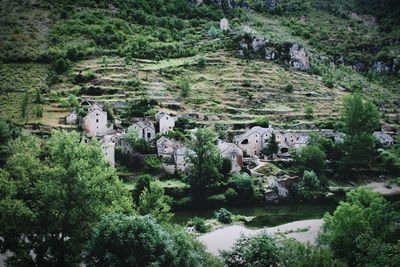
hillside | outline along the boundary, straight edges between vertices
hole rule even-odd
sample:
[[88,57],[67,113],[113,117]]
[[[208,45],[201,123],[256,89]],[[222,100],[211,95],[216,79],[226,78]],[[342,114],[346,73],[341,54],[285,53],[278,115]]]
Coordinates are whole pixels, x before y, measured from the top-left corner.
[[[156,3],[139,1],[88,1],[29,1],[20,5],[13,1],[1,1],[1,13],[0,72],[2,77],[0,85],[2,107],[0,115],[20,124],[36,124],[53,127],[65,127],[63,119],[72,109],[73,94],[82,99],[91,99],[112,104],[118,117],[123,119],[124,105],[145,96],[152,101],[154,107],[174,113],[187,114],[199,123],[211,124],[215,123],[238,127],[254,122],[258,117],[267,116],[274,124],[285,127],[317,125],[323,127],[334,127],[334,122],[339,113],[342,96],[359,89],[380,108],[382,124],[389,129],[397,129],[399,121],[399,28],[395,27],[399,8],[395,1],[386,1],[385,5],[375,7],[373,1],[334,1],[312,0],[306,1],[280,0],[238,2],[230,1],[160,1]],[[284,64],[280,57],[271,60],[250,51],[243,56],[238,55],[242,36],[266,40],[266,48],[279,53],[286,43],[299,44],[306,50],[311,63],[307,70],[300,71]],[[231,30],[225,33],[219,30],[219,20],[227,16]],[[21,113],[21,106],[24,99],[28,101],[28,112],[24,118]],[[187,96],[183,95],[181,87],[185,82],[190,89]],[[311,106],[315,113],[311,117],[304,111]]]

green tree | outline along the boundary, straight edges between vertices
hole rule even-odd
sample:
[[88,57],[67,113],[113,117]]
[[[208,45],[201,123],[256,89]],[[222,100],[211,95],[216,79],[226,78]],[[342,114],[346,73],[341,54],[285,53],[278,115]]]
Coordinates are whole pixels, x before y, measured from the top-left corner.
[[119,214],[112,214],[102,218],[95,228],[93,232],[86,256],[86,262],[88,266],[125,266],[129,267],[146,266],[166,266],[170,267],[189,266],[206,266],[211,263],[210,259],[204,251],[203,247],[184,232],[175,230],[171,232],[162,226],[156,223],[154,219],[149,216],[131,216]]
[[160,182],[152,182],[149,187],[144,189],[139,198],[139,203],[138,208],[139,214],[144,215],[150,214],[159,222],[169,222],[173,215],[171,212],[170,204],[172,199],[164,194],[164,190]]
[[231,171],[232,169],[232,164],[231,160],[227,158],[223,158],[222,161],[220,169],[221,174],[225,177],[227,177]]
[[298,173],[301,175],[307,170],[311,170],[315,172],[319,176],[324,176],[326,169],[326,154],[318,146],[314,145],[308,145],[304,147],[294,151],[293,154],[293,161]]
[[0,168],[4,165],[10,153],[9,148],[7,145],[9,141],[18,137],[21,133],[21,129],[17,127],[10,122],[8,122],[0,118]]
[[276,137],[275,133],[272,133],[272,134],[268,139],[267,145],[263,148],[261,152],[263,155],[270,156],[278,153],[279,151],[279,145],[276,139]]
[[225,224],[233,223],[232,222],[232,213],[226,209],[224,208],[222,208],[215,212],[215,216],[218,220],[219,221]]
[[349,192],[345,201],[340,203],[336,210],[332,215],[328,214],[324,215],[324,224],[319,238],[321,243],[328,246],[332,250],[336,257],[343,259],[349,266],[398,266],[400,262],[399,257],[394,257],[400,250],[398,237],[400,236],[400,228],[398,224],[400,202],[391,203],[387,201],[380,195],[365,189],[358,189]]
[[369,167],[375,153],[373,131],[379,126],[379,113],[376,107],[370,101],[363,101],[361,96],[357,93],[345,98],[344,101],[342,113],[342,120],[344,123],[343,131],[346,135],[343,145],[344,156],[341,161],[342,168],[346,170],[351,169],[356,169]]
[[254,180],[252,176],[240,174],[234,174],[229,180],[229,185],[238,193],[238,197],[242,198],[243,200],[250,201],[254,199],[255,191]]
[[151,155],[146,157],[145,156],[144,162],[144,166],[146,170],[152,173],[157,173],[160,171],[161,167],[161,163],[160,159],[156,156],[155,155]]
[[200,128],[195,134],[194,140],[188,142],[188,147],[196,154],[192,155],[188,155],[188,161],[190,164],[190,173],[188,179],[194,199],[197,203],[201,203],[206,199],[207,195],[206,191],[209,186],[214,184],[219,181],[222,177],[219,171],[221,164],[221,158],[218,149],[214,143],[215,138],[215,134],[210,128]]
[[182,97],[186,98],[187,97],[189,96],[191,89],[189,82],[187,79],[185,79],[180,81],[179,80],[178,87],[180,88]]
[[266,128],[269,127],[269,123],[270,123],[268,118],[266,117],[260,117],[256,119],[254,123],[255,126],[258,126]]
[[22,99],[21,106],[21,116],[22,118],[26,118],[28,114],[27,113],[27,109],[29,102],[29,94],[30,93],[26,92],[23,97]]
[[275,239],[264,233],[263,233],[254,237],[249,237],[243,236],[234,244],[233,248],[229,251],[222,251],[221,255],[223,259],[226,266],[230,267],[247,266],[257,267],[274,266],[278,266],[279,260],[279,247]]
[[135,186],[132,191],[132,197],[134,201],[135,204],[138,205],[140,196],[142,193],[146,188],[148,189],[150,188],[150,184],[153,179],[150,175],[146,174],[145,175],[141,175],[136,178],[136,182]]
[[[132,212],[131,202],[127,191],[117,177],[114,169],[109,167],[97,143],[81,144],[79,133],[53,132],[47,146],[43,148],[39,140],[29,135],[24,135],[14,140],[10,144],[11,155],[7,160],[4,169],[0,170],[0,187],[2,191],[0,195],[0,235],[3,239],[0,246],[2,252],[9,250],[14,254],[6,261],[11,266],[79,266],[82,260],[81,253],[88,239],[92,224],[98,221],[102,215],[112,211]],[[34,258],[29,255],[34,252]]]
[[62,74],[66,72],[70,69],[70,65],[71,65],[69,60],[62,58],[58,58],[54,63],[53,65],[54,69],[58,74]]
[[312,106],[306,106],[305,109],[305,117],[308,119],[312,119],[314,115],[314,110]]
[[150,145],[145,139],[141,138],[139,138],[137,133],[135,129],[132,126],[128,128],[127,133],[123,136],[124,140],[129,144],[134,151],[139,153],[146,154],[150,153],[151,149]]
[[304,171],[304,173],[297,184],[296,187],[297,194],[302,198],[307,199],[315,199],[323,195],[323,190],[319,180],[317,176],[314,171]]
[[287,239],[282,241],[280,253],[279,257],[280,259],[279,266],[294,267],[346,267],[347,265],[340,260],[335,258],[332,251],[324,247],[301,243],[293,239]]

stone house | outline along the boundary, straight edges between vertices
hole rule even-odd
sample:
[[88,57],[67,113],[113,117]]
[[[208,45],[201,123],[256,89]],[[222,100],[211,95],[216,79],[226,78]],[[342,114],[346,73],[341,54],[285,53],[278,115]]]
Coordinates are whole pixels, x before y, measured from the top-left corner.
[[157,146],[157,155],[162,159],[171,159],[173,156],[175,149],[180,146],[184,146],[178,142],[174,141],[176,140],[172,140],[164,136],[159,139],[158,139],[156,144]]
[[102,150],[104,154],[105,160],[109,162],[111,166],[115,167],[115,143],[113,142],[109,139],[102,139],[100,142],[100,147]]
[[217,146],[220,152],[221,156],[230,160],[232,164],[232,172],[240,172],[242,168],[243,164],[243,151],[236,145],[232,143],[220,142]]
[[74,111],[70,113],[65,117],[65,120],[66,124],[77,124],[78,119],[78,115],[77,115],[76,111]]
[[394,140],[392,136],[387,133],[386,133],[382,131],[378,131],[373,133],[374,137],[383,145],[386,146],[390,146],[394,144]]
[[192,150],[187,148],[187,147],[184,146],[176,149],[175,150],[173,156],[174,161],[176,168],[176,170],[182,172],[186,172],[188,169],[188,164],[186,158],[189,154],[191,156],[195,155],[195,152]]
[[270,126],[269,128],[265,128],[258,126],[254,126],[245,133],[234,137],[234,143],[240,148],[249,156],[260,155],[262,148],[267,144],[269,137],[273,134],[273,130]]
[[158,123],[159,129],[159,133],[162,134],[169,132],[167,131],[172,131],[175,125],[175,119],[165,112],[160,112],[156,114],[156,119]]
[[155,128],[152,122],[151,122],[147,120],[143,120],[145,121],[140,121],[136,122],[132,125],[133,129],[137,132],[139,138],[145,139],[146,141],[150,141],[154,139],[155,137]]
[[99,136],[103,136],[113,127],[108,127],[107,124],[107,112],[103,111],[103,108],[99,105],[96,103],[89,107],[87,115],[82,119],[82,127],[85,132],[89,135],[93,137]]

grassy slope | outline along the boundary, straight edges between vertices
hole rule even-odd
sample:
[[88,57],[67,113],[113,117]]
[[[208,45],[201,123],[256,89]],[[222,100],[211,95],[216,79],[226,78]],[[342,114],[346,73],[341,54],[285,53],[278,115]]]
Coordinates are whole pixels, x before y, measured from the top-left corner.
[[[60,76],[60,81],[51,86],[52,95],[59,91],[61,98],[80,88],[70,82],[79,71],[92,71],[97,78],[84,86],[96,85],[103,89],[104,94],[90,98],[114,103],[140,97],[143,93],[159,101],[159,108],[175,113],[199,113],[206,116],[198,122],[236,124],[252,122],[257,117],[266,115],[279,124],[305,122],[304,109],[309,105],[314,107],[316,119],[336,118],[340,109],[341,99],[345,93],[335,88],[331,89],[326,87],[321,77],[284,68],[276,63],[260,60],[246,61],[239,59],[233,51],[226,51],[224,38],[209,38],[206,32],[210,25],[218,26],[217,22],[210,21],[199,27],[190,27],[185,30],[196,42],[195,57],[164,60],[159,62],[133,59],[128,62],[118,56],[116,48],[102,48],[92,42],[90,36],[75,28],[77,23],[87,12],[106,14],[86,26],[89,32],[95,32],[109,23],[116,24],[125,22],[113,17],[112,11],[99,9],[79,9],[75,16],[64,20],[56,16],[57,11],[50,12],[43,7],[21,8],[4,1],[13,12],[20,12],[19,20],[12,27],[0,28],[1,35],[6,41],[0,49],[2,54],[9,53],[27,55],[38,57],[49,47],[57,51],[66,45],[79,46],[89,54],[93,54],[90,59],[75,62],[70,73]],[[285,17],[251,13],[242,18],[260,34],[275,42],[294,41],[302,43],[315,55],[321,53],[321,49],[307,38],[293,31],[293,25],[300,25],[314,33],[327,32],[331,40],[324,40],[331,43],[339,41],[346,42],[347,38],[374,38],[376,34],[375,26],[336,17],[325,12],[312,12],[306,17]],[[0,86],[2,92],[9,89],[10,93],[1,95],[2,109],[0,115],[20,123],[26,122],[20,118],[20,104],[22,96],[27,89],[30,93],[32,102],[35,89],[42,89],[46,100],[43,118],[36,118],[32,113],[26,121],[61,127],[59,120],[69,111],[59,107],[57,102],[50,101],[46,80],[47,73],[51,66],[47,64],[1,64],[0,69],[2,80]],[[386,88],[345,67],[335,68],[327,68],[324,73],[332,76],[338,86],[349,88],[355,83],[361,83],[366,96],[372,97],[378,104],[383,100],[386,104],[384,110],[386,123],[396,127],[398,112],[394,103],[398,98],[391,87]],[[131,38],[153,30],[129,21],[129,30],[122,31]],[[181,93],[175,84],[181,79],[188,79],[192,89],[188,98],[182,98]],[[22,42],[13,40],[16,33],[32,36]],[[207,64],[203,69],[196,65],[198,57],[205,57]],[[143,92],[132,86],[130,82],[139,80],[145,91]],[[284,87],[289,84],[294,85],[294,92],[290,93],[285,92]],[[6,49],[7,42],[9,49],[15,43],[18,50]],[[346,33],[347,29],[350,34],[342,36],[334,33]],[[171,109],[180,105],[180,110]],[[14,27],[23,29],[10,31]],[[312,28],[308,25],[320,25]],[[50,27],[49,19],[53,19]],[[10,16],[4,16],[4,21]]]

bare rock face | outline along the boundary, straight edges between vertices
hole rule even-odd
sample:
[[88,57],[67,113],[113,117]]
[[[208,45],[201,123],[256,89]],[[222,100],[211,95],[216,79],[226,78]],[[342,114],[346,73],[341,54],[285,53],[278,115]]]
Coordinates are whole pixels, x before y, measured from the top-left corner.
[[300,44],[296,43],[286,43],[282,45],[277,44],[273,44],[264,38],[253,34],[246,33],[239,41],[239,45],[238,49],[241,56],[249,58],[259,58],[271,60],[280,60],[282,64],[289,66],[297,70],[304,71],[308,71],[310,68],[310,58],[308,53],[304,47]]
[[295,69],[303,71],[306,71],[310,69],[310,60],[307,52],[303,46],[299,44],[295,43],[290,47],[289,54],[290,56],[289,65]]

